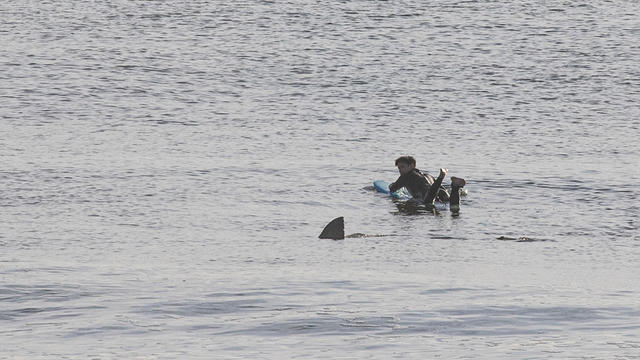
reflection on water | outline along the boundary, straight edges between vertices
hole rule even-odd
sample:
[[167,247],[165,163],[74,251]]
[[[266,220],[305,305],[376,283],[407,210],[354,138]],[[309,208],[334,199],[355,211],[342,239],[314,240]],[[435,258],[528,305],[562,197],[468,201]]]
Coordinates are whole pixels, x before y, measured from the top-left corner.
[[398,210],[398,214],[409,215],[416,215],[427,214],[438,215],[442,210],[443,212],[445,207],[443,204],[433,205],[425,204],[421,202],[413,200],[399,200],[393,199],[394,204]]

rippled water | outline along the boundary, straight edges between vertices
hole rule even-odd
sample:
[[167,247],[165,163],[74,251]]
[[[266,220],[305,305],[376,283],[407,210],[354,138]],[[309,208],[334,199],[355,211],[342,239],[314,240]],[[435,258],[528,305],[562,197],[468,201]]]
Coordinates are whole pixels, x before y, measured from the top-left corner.
[[[18,358],[273,358],[488,358],[640,358],[640,244],[638,236],[640,93],[640,8],[636,1],[450,1],[208,2],[150,1],[34,2],[9,0],[0,4],[0,182],[0,358]],[[445,210],[434,216],[371,191],[374,179],[395,180],[394,158],[407,153],[417,157],[419,167],[434,173],[442,166],[469,182],[459,218]],[[323,226],[336,216],[345,216],[346,232],[391,236],[350,238],[342,241],[316,239]]]

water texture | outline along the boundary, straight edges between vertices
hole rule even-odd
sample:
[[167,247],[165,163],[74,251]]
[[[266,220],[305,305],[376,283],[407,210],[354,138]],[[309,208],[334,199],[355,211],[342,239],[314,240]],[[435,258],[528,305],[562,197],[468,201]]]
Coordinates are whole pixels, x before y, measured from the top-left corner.
[[[537,359],[640,359],[640,241],[638,234],[640,163],[640,6],[634,1],[333,1],[323,2],[117,1],[6,1],[0,4],[0,359],[136,359],[430,358]],[[419,168],[435,173],[443,166],[468,183],[459,218],[445,209],[435,215],[371,191],[373,179],[395,180],[394,158],[407,153],[416,156]],[[325,224],[337,216],[345,216],[346,232],[374,235],[335,241],[316,238]]]

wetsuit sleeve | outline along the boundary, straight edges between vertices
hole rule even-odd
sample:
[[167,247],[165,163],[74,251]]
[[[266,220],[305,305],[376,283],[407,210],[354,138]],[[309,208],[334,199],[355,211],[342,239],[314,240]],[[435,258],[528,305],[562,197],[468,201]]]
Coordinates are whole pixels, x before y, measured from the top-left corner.
[[400,189],[406,185],[407,177],[403,175],[401,175],[395,182],[389,185],[389,190],[392,192],[394,192]]

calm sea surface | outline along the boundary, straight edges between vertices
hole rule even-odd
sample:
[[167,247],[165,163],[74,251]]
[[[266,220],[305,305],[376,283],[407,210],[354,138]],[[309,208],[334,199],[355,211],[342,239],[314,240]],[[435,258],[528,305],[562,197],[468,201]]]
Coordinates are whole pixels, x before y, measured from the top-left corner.
[[[170,1],[5,1],[0,4],[0,359],[465,359],[640,359],[640,66],[640,4],[632,0],[544,1]],[[395,157],[414,154],[420,168],[435,174],[441,166],[469,181],[459,218],[444,210],[435,216],[372,191],[371,181],[396,179]],[[316,238],[325,224],[337,216],[345,216],[346,232],[389,236],[323,240]]]

